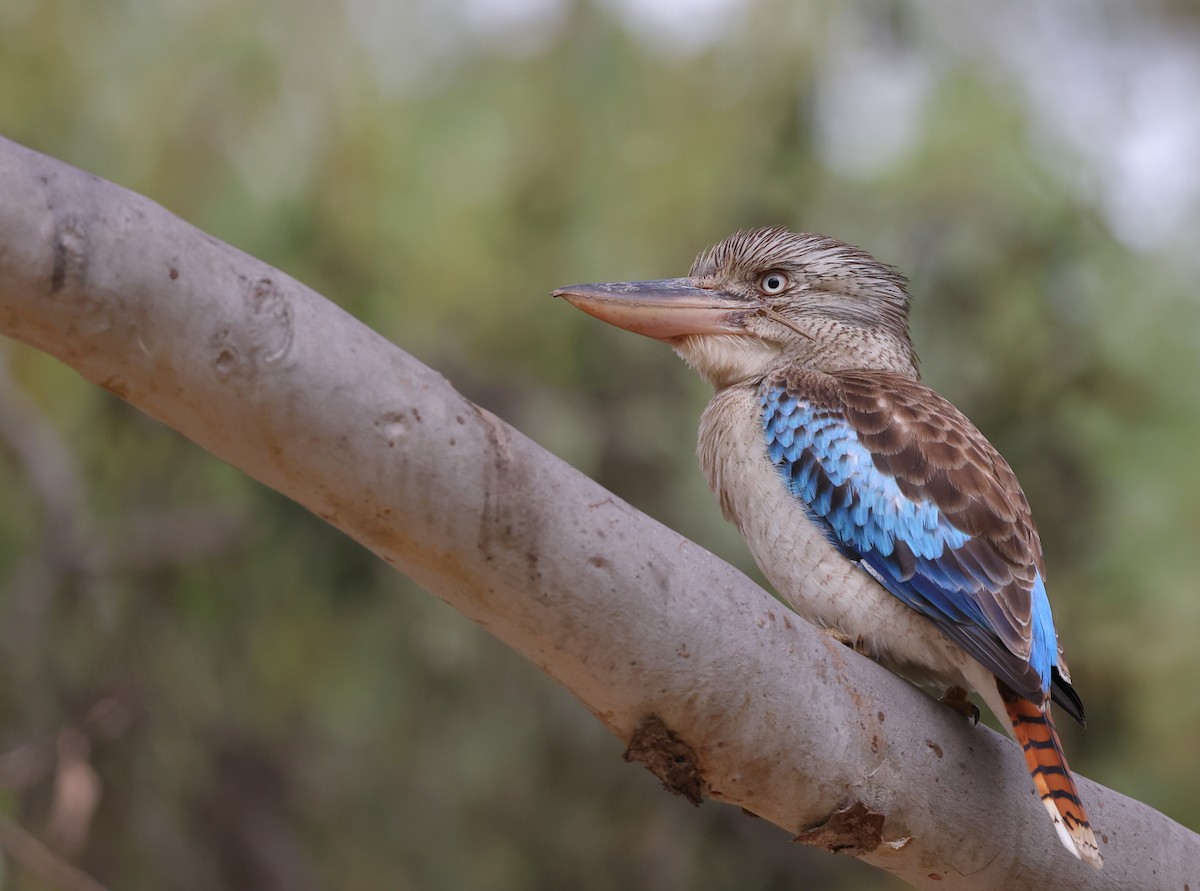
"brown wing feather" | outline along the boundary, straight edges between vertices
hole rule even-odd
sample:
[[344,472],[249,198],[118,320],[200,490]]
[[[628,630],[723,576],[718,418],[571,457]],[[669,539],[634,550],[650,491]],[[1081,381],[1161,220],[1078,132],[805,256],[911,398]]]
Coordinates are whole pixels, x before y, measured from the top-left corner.
[[[956,408],[932,390],[911,378],[874,372],[844,372],[834,375],[793,367],[762,383],[766,387],[780,386],[850,423],[871,454],[875,468],[893,477],[901,491],[910,498],[933,501],[947,520],[972,537],[964,545],[942,554],[941,562],[978,581],[975,598],[991,633],[979,635],[943,627],[944,632],[997,674],[1022,696],[1040,706],[1045,697],[1044,680],[1029,662],[1032,645],[1032,590],[1036,574],[1045,575],[1041,548],[1028,504],[1012,470],[979,430]],[[1060,648],[1058,663],[1051,671],[1052,697],[1082,724],[1083,707],[1071,686]],[[913,553],[898,545],[894,557],[905,581],[917,569]]]
[[1013,653],[1027,658],[1030,651],[1031,590],[1035,572],[1044,572],[1041,547],[1027,501],[1011,468],[972,423],[948,401],[916,380],[877,373],[844,373],[836,376],[837,388],[849,420],[874,456],[877,468],[893,476],[902,492],[911,498],[932,500],[948,520],[973,538],[954,555],[966,570],[976,570],[988,579],[992,595],[981,598],[981,605],[996,634]]

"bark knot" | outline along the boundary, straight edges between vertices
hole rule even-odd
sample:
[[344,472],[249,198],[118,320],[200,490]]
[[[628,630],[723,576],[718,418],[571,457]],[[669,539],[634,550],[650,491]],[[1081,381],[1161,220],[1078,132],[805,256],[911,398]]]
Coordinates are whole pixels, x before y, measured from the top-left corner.
[[56,218],[52,249],[52,264],[50,288],[51,292],[59,292],[69,283],[81,283],[85,280],[89,261],[89,244],[85,225],[78,215],[67,213]]
[[661,780],[665,788],[688,799],[694,805],[699,806],[703,800],[704,782],[695,752],[687,743],[674,734],[658,716],[650,715],[641,722],[634,731],[624,754],[625,761],[642,763],[648,770]]
[[824,821],[800,832],[793,840],[809,846],[819,847],[834,853],[858,856],[874,851],[883,843],[882,832],[885,815],[871,811],[860,800],[835,812]]
[[294,315],[290,295],[286,289],[267,276],[250,282],[243,277],[245,291],[240,316],[216,331],[210,341],[213,357],[213,367],[220,378],[251,378],[265,368],[282,360],[290,351],[294,337]]

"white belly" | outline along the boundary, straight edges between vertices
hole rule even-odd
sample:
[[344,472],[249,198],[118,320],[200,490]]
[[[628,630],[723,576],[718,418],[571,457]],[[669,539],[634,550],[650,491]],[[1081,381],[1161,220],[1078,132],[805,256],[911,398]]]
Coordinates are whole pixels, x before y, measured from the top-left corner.
[[832,628],[861,643],[865,652],[916,683],[946,687],[954,685],[977,690],[988,700],[999,702],[991,674],[939,632],[932,622],[902,603],[834,547],[807,514],[801,501],[790,493],[768,456],[760,409],[754,389],[738,385],[719,392],[707,406],[701,421],[698,451],[701,464],[726,517],[738,527],[758,565],[783,600],[799,614],[820,627]]

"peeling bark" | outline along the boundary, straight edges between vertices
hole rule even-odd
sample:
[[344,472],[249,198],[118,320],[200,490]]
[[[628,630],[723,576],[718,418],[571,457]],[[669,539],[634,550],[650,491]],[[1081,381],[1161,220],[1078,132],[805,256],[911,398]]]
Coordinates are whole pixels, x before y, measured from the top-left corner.
[[699,806],[702,802],[705,789],[702,774],[694,750],[685,742],[672,733],[658,716],[651,716],[638,725],[624,754],[625,761],[641,763],[663,782],[666,789],[689,800],[694,805]]
[[862,802],[857,801],[852,804],[836,811],[826,820],[815,826],[800,832],[793,841],[807,845],[822,848],[833,853],[859,856],[873,852],[883,844],[884,815],[870,811]]

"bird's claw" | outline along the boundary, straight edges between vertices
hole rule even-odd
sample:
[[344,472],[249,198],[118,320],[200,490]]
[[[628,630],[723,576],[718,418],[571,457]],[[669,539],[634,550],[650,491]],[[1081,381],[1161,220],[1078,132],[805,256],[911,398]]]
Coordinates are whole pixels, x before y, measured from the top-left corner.
[[961,687],[953,686],[947,689],[939,701],[972,720],[973,724],[978,725],[980,717],[980,710],[969,698],[968,692]]
[[853,637],[844,633],[840,630],[832,627],[824,627],[823,632],[832,639],[852,649],[857,653],[861,655],[869,655],[866,643],[863,637]]

